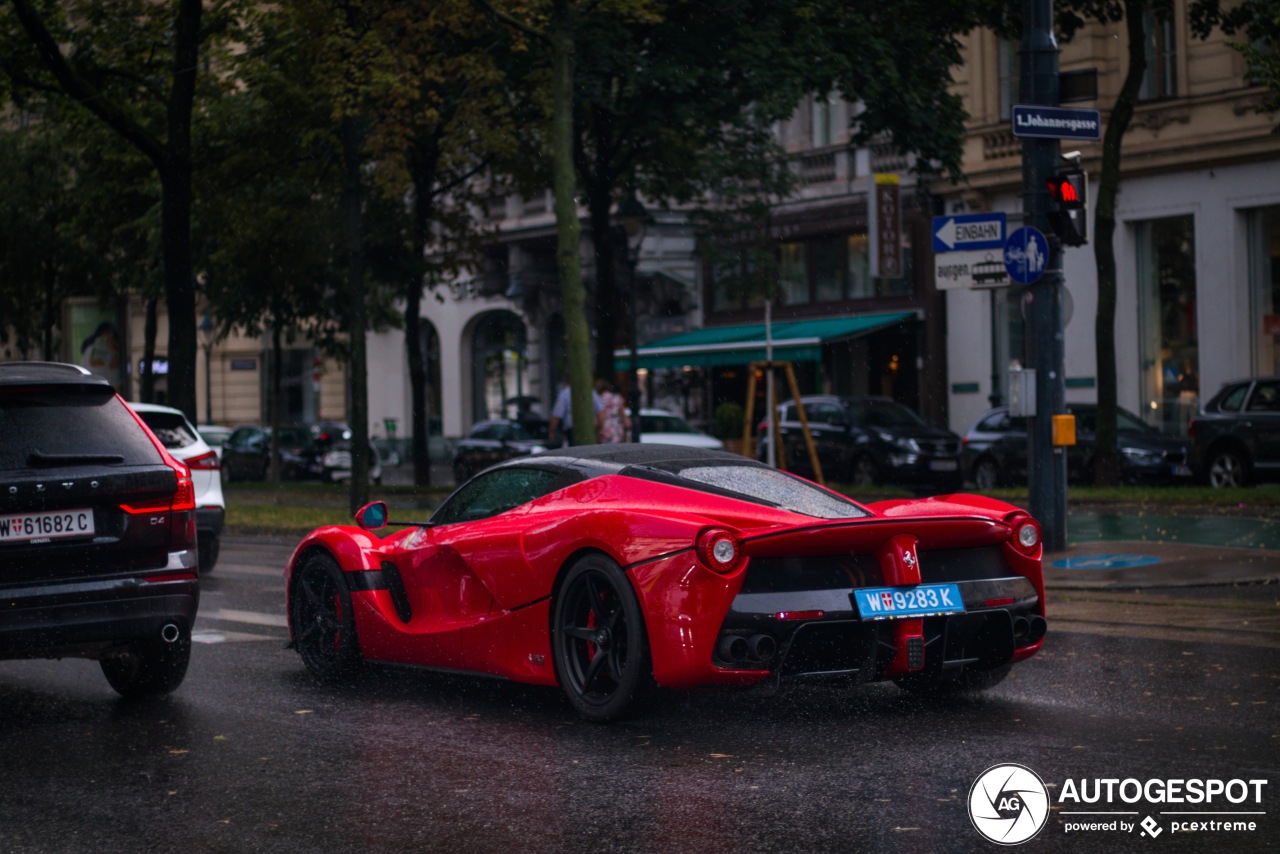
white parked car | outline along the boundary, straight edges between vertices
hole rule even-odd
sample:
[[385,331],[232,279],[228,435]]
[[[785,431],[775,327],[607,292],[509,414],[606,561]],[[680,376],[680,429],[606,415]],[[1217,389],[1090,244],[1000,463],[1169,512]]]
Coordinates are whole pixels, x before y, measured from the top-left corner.
[[225,521],[225,504],[221,481],[219,456],[180,410],[165,406],[141,403],[129,403],[130,407],[137,413],[170,453],[190,469],[196,496],[196,518],[200,573],[208,573],[213,569],[218,557],[221,536]]
[[713,450],[722,450],[724,446],[721,440],[696,430],[677,414],[666,410],[654,408],[641,408],[641,442],[671,444]]

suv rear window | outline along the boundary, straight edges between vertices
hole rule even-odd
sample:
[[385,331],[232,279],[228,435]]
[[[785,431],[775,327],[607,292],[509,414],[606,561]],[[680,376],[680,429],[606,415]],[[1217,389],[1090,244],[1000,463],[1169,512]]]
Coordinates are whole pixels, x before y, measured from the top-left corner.
[[166,448],[171,450],[187,447],[197,442],[197,437],[193,429],[184,416],[174,413],[149,411],[137,413]]
[[126,465],[148,465],[162,463],[160,454],[144,432],[139,429],[132,414],[110,389],[104,387],[63,385],[49,388],[9,388],[0,390],[0,470],[23,469],[42,464],[32,458],[37,454],[47,459],[43,466],[56,465],[60,456],[70,465],[93,455]]

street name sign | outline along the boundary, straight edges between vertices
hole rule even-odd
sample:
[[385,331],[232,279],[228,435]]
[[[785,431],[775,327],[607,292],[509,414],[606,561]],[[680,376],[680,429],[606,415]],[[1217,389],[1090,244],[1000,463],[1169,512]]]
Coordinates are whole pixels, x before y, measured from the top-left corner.
[[934,217],[932,221],[933,251],[939,253],[976,250],[1001,249],[1006,241],[1006,215],[1003,211],[990,213],[968,214]]
[[1070,108],[1039,106],[1014,105],[1012,116],[1012,133],[1017,137],[1097,140],[1101,139],[1101,119],[1099,110],[1088,108]]

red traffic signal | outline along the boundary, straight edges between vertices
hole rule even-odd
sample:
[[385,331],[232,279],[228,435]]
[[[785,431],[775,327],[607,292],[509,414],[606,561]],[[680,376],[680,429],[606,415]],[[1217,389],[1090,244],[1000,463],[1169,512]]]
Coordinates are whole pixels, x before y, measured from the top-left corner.
[[1080,168],[1071,168],[1060,171],[1047,180],[1047,184],[1052,200],[1050,211],[1050,224],[1064,245],[1077,246],[1087,244],[1088,183],[1087,174]]

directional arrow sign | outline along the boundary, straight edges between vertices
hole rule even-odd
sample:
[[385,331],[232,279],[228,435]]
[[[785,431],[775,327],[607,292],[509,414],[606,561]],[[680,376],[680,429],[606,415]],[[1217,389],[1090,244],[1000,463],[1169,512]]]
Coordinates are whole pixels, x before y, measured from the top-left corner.
[[932,222],[933,238],[933,249],[935,253],[1003,248],[1006,237],[1006,214],[1002,212],[934,217]]

